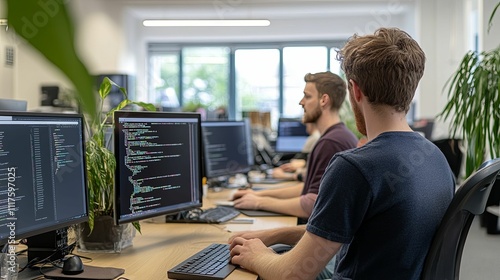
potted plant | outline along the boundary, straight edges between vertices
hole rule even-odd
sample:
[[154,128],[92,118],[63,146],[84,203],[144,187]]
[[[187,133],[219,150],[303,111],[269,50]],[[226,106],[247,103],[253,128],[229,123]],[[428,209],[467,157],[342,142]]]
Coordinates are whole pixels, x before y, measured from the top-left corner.
[[[100,102],[95,116],[86,118],[86,126],[88,138],[86,146],[87,182],[88,182],[89,202],[89,222],[82,224],[79,228],[79,249],[86,251],[93,250],[118,252],[122,249],[130,245],[135,232],[129,224],[117,226],[114,225],[113,214],[113,191],[116,162],[113,152],[106,147],[105,131],[109,129],[113,129],[113,113],[126,107],[133,104],[137,105],[147,110],[154,111],[155,107],[151,104],[129,100],[125,89],[116,84],[107,77],[105,77],[102,82],[98,91],[99,92]],[[118,87],[125,97],[124,100],[115,107],[106,112],[103,112],[105,100],[114,85]],[[131,224],[140,232],[140,224],[137,222]]]
[[[469,177],[485,160],[489,152],[490,158],[496,158],[500,156],[500,142],[498,138],[500,129],[500,46],[492,50],[480,52],[469,51],[463,58],[459,67],[447,84],[449,101],[439,116],[445,119],[451,119],[451,127],[452,137],[458,134],[465,141],[466,145],[465,178]],[[498,227],[498,217],[486,211],[481,217],[481,225],[486,227],[488,234],[500,234]],[[497,180],[487,201],[487,206],[499,205],[500,197],[500,180]],[[500,1],[493,10],[488,23],[490,29],[495,14],[500,5]]]
[[[446,120],[451,119],[451,127],[452,137],[458,135],[465,141],[467,150],[466,154],[465,177],[469,177],[485,160],[488,151],[492,159],[500,156],[500,142],[498,138],[500,129],[500,46],[492,50],[480,52],[470,51],[464,56],[459,67],[447,83],[449,101],[443,110],[438,116]],[[495,7],[489,19],[489,28],[500,4],[499,2]]]

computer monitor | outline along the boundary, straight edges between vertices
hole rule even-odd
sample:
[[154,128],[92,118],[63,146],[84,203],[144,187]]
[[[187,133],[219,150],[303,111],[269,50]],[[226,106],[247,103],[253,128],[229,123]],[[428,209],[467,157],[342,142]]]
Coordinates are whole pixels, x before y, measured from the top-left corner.
[[15,240],[30,237],[47,232],[59,229],[88,220],[88,208],[84,143],[83,120],[82,115],[72,114],[57,114],[17,112],[0,112],[0,244],[10,244]]
[[0,99],[0,111],[26,111],[27,109],[27,101],[23,100],[7,99]]
[[118,111],[114,113],[115,128],[114,133],[114,147],[117,164],[114,201],[115,219],[117,224],[136,221],[165,214],[169,214],[200,207],[202,206],[202,182],[201,119],[199,114],[189,113]]
[[253,167],[254,159],[250,125],[248,120],[240,121],[208,121],[202,122],[202,130],[203,134],[205,171],[207,178],[215,178],[221,176],[228,176],[240,173],[247,173]]
[[300,119],[280,118],[278,124],[278,129],[276,141],[276,146],[275,151],[279,153],[297,153],[301,152],[304,145],[309,135],[306,130],[306,126],[302,122]]

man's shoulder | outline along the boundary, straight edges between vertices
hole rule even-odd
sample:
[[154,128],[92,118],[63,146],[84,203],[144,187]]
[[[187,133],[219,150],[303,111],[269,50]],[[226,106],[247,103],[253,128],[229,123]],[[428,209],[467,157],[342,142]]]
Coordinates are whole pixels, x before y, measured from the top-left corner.
[[336,152],[354,148],[357,146],[358,138],[342,123],[334,125],[327,130],[317,142],[322,142],[326,145],[333,146],[331,145],[338,146],[338,151]]

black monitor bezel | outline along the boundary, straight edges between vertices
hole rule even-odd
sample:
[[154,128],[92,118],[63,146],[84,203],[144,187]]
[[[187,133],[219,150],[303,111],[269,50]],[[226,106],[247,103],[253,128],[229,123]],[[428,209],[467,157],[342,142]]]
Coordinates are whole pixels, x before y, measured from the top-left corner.
[[[81,147],[84,157],[82,162],[83,166],[84,188],[85,188],[84,194],[86,203],[85,204],[86,212],[80,217],[74,219],[63,221],[59,223],[23,233],[16,233],[15,239],[23,239],[48,232],[59,229],[62,229],[77,224],[89,221],[89,201],[88,192],[87,173],[86,152],[85,145],[86,141],[84,128],[85,126],[85,121],[82,114],[70,113],[45,113],[37,112],[5,111],[0,111],[0,117],[9,116],[43,117],[50,118],[78,118],[81,122],[81,127],[82,145]],[[8,236],[4,238],[0,238],[0,244],[6,244],[9,240]]]
[[[116,225],[134,222],[163,215],[172,214],[182,211],[202,207],[203,201],[203,188],[202,184],[203,180],[202,173],[202,161],[203,163],[202,152],[201,116],[199,113],[181,112],[163,112],[141,111],[115,111],[113,115],[114,127],[113,133],[114,141],[114,152],[117,166],[115,172],[115,178],[113,190],[113,201],[114,221]],[[190,118],[197,119],[198,141],[199,152],[200,154],[198,165],[199,174],[198,187],[198,201],[196,201],[192,204],[185,207],[181,207],[174,210],[168,210],[139,215],[125,219],[120,218],[120,192],[119,183],[120,185],[119,162],[119,129],[118,125],[119,119],[124,117],[149,118]]]
[[233,123],[242,123],[246,131],[246,137],[248,152],[250,152],[252,156],[252,161],[248,163],[248,167],[241,169],[236,170],[232,170],[223,174],[218,174],[214,175],[209,173],[208,163],[209,159],[207,155],[207,151],[205,148],[205,144],[203,144],[203,160],[205,168],[205,176],[210,179],[219,177],[224,176],[230,176],[243,173],[245,174],[252,170],[253,165],[253,157],[254,159],[253,150],[252,135],[250,122],[247,118],[242,120],[222,120],[206,121],[202,121],[202,134],[203,132],[203,124],[210,124]]

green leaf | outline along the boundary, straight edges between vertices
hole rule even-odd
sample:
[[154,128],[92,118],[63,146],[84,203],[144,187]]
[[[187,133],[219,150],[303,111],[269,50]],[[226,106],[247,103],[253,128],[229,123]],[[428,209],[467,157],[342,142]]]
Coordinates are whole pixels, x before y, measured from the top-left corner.
[[495,7],[492,12],[488,21],[488,29],[487,27],[488,34],[492,26],[492,22],[495,14],[500,5],[500,1]]
[[99,95],[101,99],[105,99],[109,94],[111,92],[112,86],[112,82],[108,77],[104,77],[103,81],[101,83],[99,90]]
[[154,105],[150,103],[140,102],[131,102],[134,104],[139,106],[148,111],[156,111],[156,107]]
[[81,61],[76,53],[74,45],[74,34],[73,25],[66,8],[65,1],[58,0],[50,1],[26,0],[7,0],[7,15],[9,26],[13,28],[19,36],[23,38],[46,58],[64,73],[74,85],[79,95],[79,99],[84,110],[91,116],[95,115],[96,108],[95,99],[93,92],[93,80],[85,66]]

